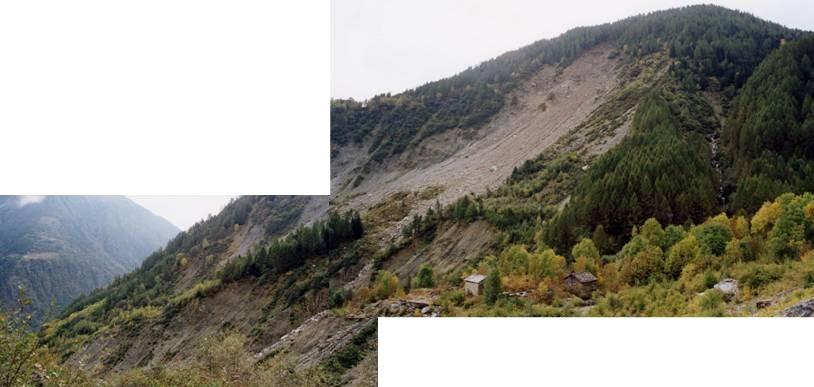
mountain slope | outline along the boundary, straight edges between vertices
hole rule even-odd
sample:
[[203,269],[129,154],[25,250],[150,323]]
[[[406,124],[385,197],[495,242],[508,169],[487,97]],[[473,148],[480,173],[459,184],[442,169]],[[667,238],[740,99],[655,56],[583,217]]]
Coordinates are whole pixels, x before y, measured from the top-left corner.
[[[452,77],[424,85],[396,96],[379,95],[364,103],[348,100],[331,101],[331,139],[336,148],[352,143],[363,144],[368,155],[359,166],[361,175],[371,172],[374,166],[379,168],[396,157],[419,149],[426,139],[443,132],[465,133],[479,128],[511,101],[511,92],[546,66],[565,67],[588,50],[601,44],[612,43],[618,51],[640,56],[668,49],[671,57],[680,58],[681,80],[702,89],[715,88],[734,90],[740,86],[763,57],[778,46],[781,38],[795,39],[800,33],[759,19],[751,15],[713,6],[694,6],[650,13],[599,26],[575,28],[554,39],[540,41],[485,62]],[[711,85],[709,77],[717,77]]]
[[746,84],[733,109],[732,118],[725,127],[723,141],[731,167],[728,184],[728,193],[732,194],[731,210],[744,209],[751,212],[756,211],[764,201],[770,200],[784,192],[814,192],[814,106],[814,39],[805,39],[786,44],[766,59]]
[[[139,270],[77,302],[45,328],[45,343],[57,348],[69,364],[90,370],[102,377],[138,368],[179,369],[196,364],[211,339],[236,334],[247,361],[257,368],[290,364],[292,377],[315,372],[325,385],[357,384],[375,368],[375,317],[382,315],[641,315],[724,314],[720,300],[696,297],[725,276],[735,276],[754,287],[756,296],[770,293],[774,286],[798,286],[802,279],[792,273],[804,264],[756,260],[778,213],[755,215],[762,227],[751,233],[746,217],[706,218],[721,210],[716,144],[721,122],[754,68],[784,40],[799,40],[803,33],[720,7],[696,6],[646,14],[603,26],[580,28],[507,54],[458,75],[396,96],[380,96],[366,102],[332,101],[332,197],[242,198],[149,258]],[[360,210],[364,231],[360,237],[332,239],[318,218],[350,209]],[[600,279],[595,301],[570,296],[560,279],[570,271],[591,271]],[[492,291],[493,298],[465,296],[461,290],[462,279],[471,273],[494,274],[507,292]],[[790,215],[779,217],[802,224],[799,214],[810,198],[783,199]],[[803,245],[796,240],[777,239],[778,250]],[[683,221],[705,224],[683,228]],[[299,224],[315,225],[291,232]]]
[[47,311],[53,299],[58,309],[68,304],[73,298],[109,283],[114,277],[127,273],[138,265],[144,257],[168,241],[179,229],[124,197],[84,196],[49,196],[45,197],[0,197],[0,302],[6,307],[13,307],[17,300],[18,288],[22,287],[33,304],[33,311],[38,319]]
[[[112,367],[116,369],[127,369],[139,364],[168,361],[176,354],[187,356],[195,351],[201,340],[216,333],[225,323],[248,330],[266,314],[265,304],[276,289],[246,281],[227,286],[214,279],[225,265],[249,253],[249,249],[261,241],[284,234],[303,221],[303,209],[311,197],[275,197],[249,196],[233,200],[218,215],[198,223],[185,232],[181,232],[163,248],[150,255],[137,270],[116,280],[106,288],[95,291],[74,301],[61,316],[62,320],[47,327],[51,334],[51,344],[75,350],[74,343],[93,337],[95,342],[68,360],[73,364],[81,363],[88,367]],[[288,329],[289,320],[278,321],[282,326],[273,332]]]
[[[378,202],[393,193],[435,186],[442,188],[441,201],[446,204],[466,193],[480,194],[499,185],[515,167],[545,151],[565,134],[578,129],[593,136],[601,152],[609,148],[602,143],[616,144],[626,133],[627,124],[644,93],[636,92],[619,96],[615,104],[607,100],[646,68],[663,76],[668,66],[673,90],[685,95],[713,94],[727,106],[758,63],[784,40],[796,39],[804,34],[757,18],[748,14],[714,6],[691,6],[636,16],[601,26],[575,28],[554,39],[543,40],[483,63],[452,77],[428,84],[395,96],[381,95],[364,102],[332,100],[332,189],[334,201],[356,208]],[[483,88],[494,91],[498,104],[487,103],[489,114],[477,114],[478,120],[469,119],[472,109],[463,109],[461,105],[482,107],[478,95]],[[601,113],[606,122],[591,128],[579,127],[594,112]],[[658,63],[631,65],[631,59],[647,60],[655,55],[665,56]],[[658,76],[647,80],[644,89],[654,87]],[[717,137],[719,130],[710,128],[704,135]],[[423,212],[433,202],[426,202],[420,206]],[[692,106],[706,105],[691,98]]]
[[[536,156],[579,125],[594,111],[614,95],[624,81],[621,73],[623,65],[618,58],[608,58],[613,49],[611,45],[601,45],[587,51],[565,67],[546,66],[527,80],[520,83],[509,94],[510,102],[476,132],[461,137],[448,133],[433,136],[411,156],[413,160],[409,168],[382,169],[366,174],[357,187],[344,184],[355,176],[354,164],[360,154],[356,149],[343,149],[334,160],[333,177],[333,189],[338,199],[348,198],[345,204],[355,208],[368,203],[376,203],[395,192],[420,190],[427,187],[441,187],[440,200],[444,203],[452,202],[465,193],[483,193],[488,187],[496,188],[510,175],[513,168]],[[614,127],[611,136],[618,133]]]

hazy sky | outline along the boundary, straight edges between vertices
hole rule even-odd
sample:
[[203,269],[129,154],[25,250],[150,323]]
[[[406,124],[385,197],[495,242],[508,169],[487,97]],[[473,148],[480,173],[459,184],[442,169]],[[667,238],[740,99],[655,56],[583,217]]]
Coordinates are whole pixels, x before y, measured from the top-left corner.
[[[365,99],[384,92],[398,92],[449,76],[507,51],[526,45],[543,38],[552,38],[573,27],[599,24],[646,12],[699,3],[695,1],[657,0],[594,1],[576,0],[554,1],[524,0],[398,0],[332,0],[331,97]],[[814,30],[814,0],[745,0],[713,1],[707,0],[702,3],[713,3],[751,13],[761,18],[795,28]]]
[[232,196],[129,196],[127,197],[156,214],[164,218],[172,223],[182,230],[186,230],[196,222],[207,217],[209,214],[216,215],[228,203]]

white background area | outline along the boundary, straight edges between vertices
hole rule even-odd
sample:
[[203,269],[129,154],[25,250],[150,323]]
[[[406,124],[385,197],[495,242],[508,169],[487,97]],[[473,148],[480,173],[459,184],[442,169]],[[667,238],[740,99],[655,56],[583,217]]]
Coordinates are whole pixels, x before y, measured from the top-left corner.
[[811,384],[811,349],[814,344],[810,320],[802,318],[379,318],[379,386],[624,386],[628,387],[679,386],[786,386]]
[[330,7],[327,1],[278,2],[274,1],[151,0],[133,1],[86,0],[0,1],[0,163],[3,169],[0,194],[242,195],[247,194],[329,194]]

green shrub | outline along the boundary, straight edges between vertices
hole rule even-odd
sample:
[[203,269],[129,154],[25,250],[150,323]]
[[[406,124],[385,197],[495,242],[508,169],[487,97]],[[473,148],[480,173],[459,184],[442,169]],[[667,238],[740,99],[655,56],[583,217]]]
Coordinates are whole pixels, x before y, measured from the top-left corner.
[[740,276],[739,281],[745,285],[748,285],[752,290],[757,290],[768,284],[781,278],[784,270],[780,267],[775,265],[760,265],[755,264],[748,266],[747,270]]
[[397,276],[386,271],[380,271],[376,277],[375,286],[373,290],[373,296],[377,299],[385,299],[395,295],[401,291],[399,284],[399,280]]
[[453,290],[442,293],[439,297],[439,304],[446,308],[453,306],[461,306],[465,301],[465,296],[463,291],[458,289],[459,290]]
[[80,320],[73,328],[76,334],[81,335],[88,335],[94,333],[98,328],[98,324],[92,322],[87,320]]
[[725,251],[727,243],[732,239],[732,233],[730,228],[717,222],[701,224],[691,230],[699,241],[701,248],[704,253],[711,254],[717,256],[722,255]]
[[718,279],[714,272],[710,270],[708,270],[704,272],[703,282],[704,280],[704,288],[709,289],[713,287],[718,283]]
[[484,289],[484,299],[487,305],[494,305],[500,295],[502,291],[502,282],[500,272],[497,268],[493,268],[487,276],[485,280]]
[[332,309],[342,307],[345,303],[348,298],[349,300],[349,291],[340,288],[338,289],[332,289],[329,291],[328,306]]
[[700,296],[700,306],[702,315],[712,317],[719,317],[724,315],[724,302],[723,293],[716,290],[712,290],[704,293],[704,295]]
[[415,279],[415,288],[431,288],[435,286],[433,270],[429,265],[425,263],[420,266],[418,273]]

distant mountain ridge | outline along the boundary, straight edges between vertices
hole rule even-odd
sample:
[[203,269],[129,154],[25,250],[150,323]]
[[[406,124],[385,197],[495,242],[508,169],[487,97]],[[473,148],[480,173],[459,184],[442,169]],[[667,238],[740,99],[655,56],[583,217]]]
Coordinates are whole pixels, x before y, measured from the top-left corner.
[[117,276],[122,275],[137,267],[146,256],[163,245],[179,231],[174,225],[124,197],[118,196],[2,196],[0,200],[0,305],[8,307],[15,305],[21,286],[32,303],[31,307],[36,319],[41,318],[54,300],[58,308],[66,305],[76,297],[108,283]]

